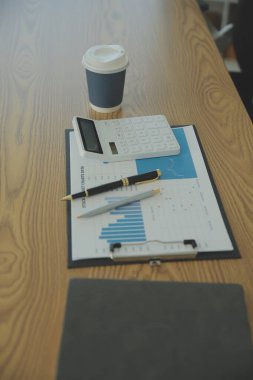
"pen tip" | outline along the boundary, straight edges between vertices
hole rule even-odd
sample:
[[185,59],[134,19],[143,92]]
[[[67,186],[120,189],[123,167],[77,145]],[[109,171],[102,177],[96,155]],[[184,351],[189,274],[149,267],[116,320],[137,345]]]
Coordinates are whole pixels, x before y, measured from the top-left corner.
[[63,201],[71,200],[71,195],[68,195],[64,197],[60,200]]

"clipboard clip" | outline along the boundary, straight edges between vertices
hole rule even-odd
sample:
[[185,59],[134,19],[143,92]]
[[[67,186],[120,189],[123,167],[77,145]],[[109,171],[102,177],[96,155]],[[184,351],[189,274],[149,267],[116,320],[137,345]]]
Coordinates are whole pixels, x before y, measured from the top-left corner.
[[[110,255],[111,259],[115,262],[149,262],[151,266],[159,266],[163,261],[174,260],[189,259],[196,258],[198,252],[197,247],[197,242],[193,239],[186,239],[182,241],[169,241],[151,240],[142,242],[134,243],[122,243],[118,242],[110,244]],[[144,245],[148,246],[144,253],[142,250],[136,248],[139,246],[142,246]],[[157,252],[159,249],[159,253],[155,253],[154,250]],[[136,249],[128,249],[132,247]],[[125,248],[122,251],[121,248]]]

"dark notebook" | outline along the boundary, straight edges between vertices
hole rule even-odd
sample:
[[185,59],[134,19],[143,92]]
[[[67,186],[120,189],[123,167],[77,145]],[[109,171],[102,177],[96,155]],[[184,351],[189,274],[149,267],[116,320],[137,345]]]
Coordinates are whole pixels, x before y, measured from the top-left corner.
[[242,287],[237,285],[135,281],[73,279],[70,283],[67,302],[64,326],[58,365],[58,380],[152,380],[162,379],[177,380],[253,380],[253,360],[250,334]]

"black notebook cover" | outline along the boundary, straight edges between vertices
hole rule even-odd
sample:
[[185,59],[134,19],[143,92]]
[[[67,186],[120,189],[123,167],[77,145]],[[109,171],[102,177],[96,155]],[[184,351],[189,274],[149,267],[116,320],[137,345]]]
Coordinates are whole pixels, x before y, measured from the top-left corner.
[[59,359],[57,380],[98,380],[158,380],[162,379],[179,380],[253,380],[253,360],[250,333],[242,288],[238,285],[157,282],[139,281],[95,280],[73,279],[70,283]]

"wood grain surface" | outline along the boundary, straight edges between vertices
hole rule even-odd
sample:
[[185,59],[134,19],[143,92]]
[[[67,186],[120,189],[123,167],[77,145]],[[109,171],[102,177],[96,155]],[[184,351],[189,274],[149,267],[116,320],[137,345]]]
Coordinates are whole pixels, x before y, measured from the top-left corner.
[[[0,6],[0,253],[0,380],[51,380],[55,377],[68,282],[71,277],[211,282],[240,283],[244,288],[250,323],[253,332],[253,127],[206,27],[195,0],[20,0],[1,0]],[[98,267],[67,270],[66,204],[59,200],[66,194],[64,129],[70,128],[73,115],[101,118],[140,116],[162,113],[166,115],[171,124],[196,124],[201,140],[221,198],[242,257],[238,260],[174,262],[155,268],[146,264],[108,267]],[[107,115],[99,115],[89,109],[86,83],[81,63],[82,55],[88,47],[102,43],[121,43],[128,52],[130,63],[127,73],[123,105],[119,112]]]

